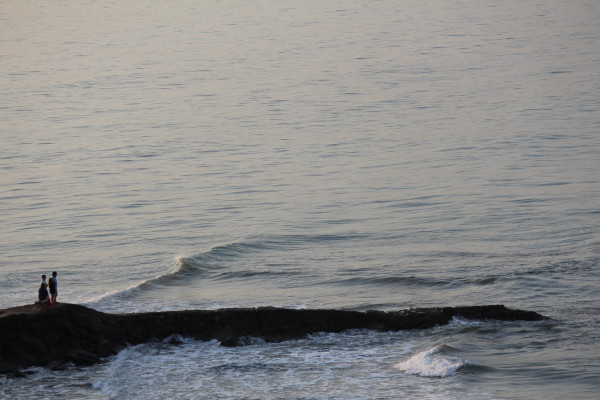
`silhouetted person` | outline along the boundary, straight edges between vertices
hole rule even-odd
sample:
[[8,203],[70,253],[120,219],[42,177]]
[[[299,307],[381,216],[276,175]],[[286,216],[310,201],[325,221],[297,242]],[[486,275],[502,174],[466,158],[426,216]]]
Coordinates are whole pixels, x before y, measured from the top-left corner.
[[41,286],[45,288],[47,292],[48,285],[46,281],[46,275],[44,274],[40,277],[42,277]]
[[38,303],[44,304],[45,303],[49,303],[50,300],[48,292],[48,286],[46,282],[46,275],[42,275],[42,281],[40,287],[38,291]]
[[52,276],[49,280],[50,301],[52,305],[56,304],[57,292],[57,273],[55,270],[53,273],[52,271]]

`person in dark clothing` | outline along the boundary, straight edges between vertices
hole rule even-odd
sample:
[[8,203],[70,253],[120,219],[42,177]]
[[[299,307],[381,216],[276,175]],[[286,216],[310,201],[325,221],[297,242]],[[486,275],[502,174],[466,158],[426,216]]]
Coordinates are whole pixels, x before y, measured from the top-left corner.
[[52,305],[56,304],[57,292],[57,273],[55,270],[53,273],[52,271],[52,276],[49,280],[50,301]]
[[46,282],[46,275],[42,275],[42,281],[40,287],[38,291],[38,302],[36,303],[49,303],[50,300],[48,292],[48,286]]

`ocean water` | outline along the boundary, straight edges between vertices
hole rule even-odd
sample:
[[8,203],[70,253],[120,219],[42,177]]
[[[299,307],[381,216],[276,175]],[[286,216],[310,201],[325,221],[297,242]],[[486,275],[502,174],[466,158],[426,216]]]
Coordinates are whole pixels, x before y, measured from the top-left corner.
[[600,4],[593,0],[471,1],[223,1],[1,1],[0,5],[0,308],[33,303],[41,274],[59,271],[59,301],[79,303],[110,313],[262,306],[392,310],[416,307],[496,304],[536,311],[552,318],[539,323],[454,320],[450,325],[427,330],[390,333],[354,331],[274,344],[252,341],[245,347],[227,348],[179,337],[176,345],[160,342],[131,347],[97,365],[52,371],[34,367],[24,379],[0,377],[0,398],[110,399],[597,399],[600,391],[600,61]]

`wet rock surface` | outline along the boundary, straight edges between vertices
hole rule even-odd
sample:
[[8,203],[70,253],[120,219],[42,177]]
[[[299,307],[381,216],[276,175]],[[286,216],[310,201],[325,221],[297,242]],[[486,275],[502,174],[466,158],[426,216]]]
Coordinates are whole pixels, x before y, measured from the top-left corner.
[[309,310],[300,310],[266,307],[262,308],[172,311],[128,314],[107,314],[76,304],[60,303],[48,309],[33,305],[0,310],[0,373],[18,373],[19,369],[32,366],[43,366],[53,369],[64,368],[65,363],[72,362],[79,365],[91,365],[110,355],[115,354],[127,346],[163,339],[176,334],[204,341],[217,339],[225,346],[238,346],[250,337],[262,339],[266,342],[276,342],[304,337],[309,334],[319,332],[340,332],[351,329],[364,329],[386,331],[425,329],[448,323],[454,317],[481,320],[487,319],[509,321],[517,320],[534,321],[546,318],[535,312],[509,309],[501,305],[430,308],[385,312],[381,311]]

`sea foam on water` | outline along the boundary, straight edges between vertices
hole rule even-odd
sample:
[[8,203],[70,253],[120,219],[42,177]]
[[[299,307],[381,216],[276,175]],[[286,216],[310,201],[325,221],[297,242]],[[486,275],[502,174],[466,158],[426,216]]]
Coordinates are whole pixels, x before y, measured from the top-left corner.
[[440,377],[442,378],[451,376],[455,374],[464,366],[468,364],[468,361],[462,359],[451,355],[445,354],[445,350],[448,346],[440,345],[414,355],[407,360],[399,363],[393,367],[399,370],[410,374],[427,377]]

